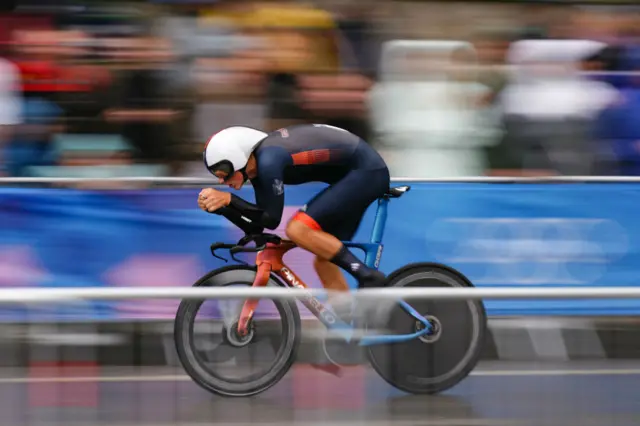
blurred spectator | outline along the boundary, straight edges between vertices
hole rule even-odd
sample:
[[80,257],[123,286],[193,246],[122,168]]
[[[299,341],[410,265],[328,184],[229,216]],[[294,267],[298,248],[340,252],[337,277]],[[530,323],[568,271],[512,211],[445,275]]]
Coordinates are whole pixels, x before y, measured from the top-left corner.
[[[251,21],[251,26],[256,26],[260,35],[268,45],[265,68],[266,76],[266,98],[268,122],[267,127],[273,129],[302,122],[316,121],[327,122],[327,110],[306,99],[308,95],[313,96],[324,90],[336,89],[335,82],[326,80],[340,71],[339,42],[336,23],[332,15],[323,9],[306,4],[295,4],[275,3],[257,6],[256,12]],[[339,90],[330,95],[339,103],[341,94]],[[339,116],[344,116],[344,110],[334,113]],[[319,75],[319,80],[314,79],[313,73]]]
[[341,67],[351,72],[356,72],[372,79],[376,78],[381,48],[383,42],[381,33],[382,29],[378,25],[375,19],[376,7],[381,5],[374,1],[365,3],[359,1],[341,2],[340,6],[332,10],[338,31],[341,63]]
[[330,13],[330,34],[334,42],[328,49],[336,49],[338,61],[335,69],[329,69],[322,73],[306,73],[298,77],[299,99],[307,121],[320,122],[344,128],[356,134],[365,140],[369,140],[371,136],[371,128],[367,114],[367,95],[376,76],[381,46],[379,35],[380,29],[374,19],[374,4],[350,0],[334,3],[322,2],[318,5],[330,7],[325,11]]
[[16,60],[23,79],[23,91],[27,94],[43,97],[54,100],[57,94],[76,90],[80,90],[78,83],[68,76],[66,68],[60,65],[63,56],[66,52],[63,42],[65,36],[63,32],[53,29],[48,30],[18,30],[14,32],[13,43],[16,50]]
[[508,70],[506,66],[506,57],[512,37],[512,32],[501,30],[487,30],[480,33],[475,37],[474,44],[478,55],[479,65],[479,74],[478,81],[488,89],[480,101],[480,107],[487,122],[487,126],[493,126],[495,130],[495,139],[486,147],[487,168],[486,173],[492,175],[517,174],[520,164],[517,158],[513,158],[513,152],[509,151],[506,142],[506,135],[504,131],[504,121],[500,101],[501,96],[509,81]]
[[598,131],[597,136],[601,144],[600,156],[603,161],[607,160],[607,174],[611,174],[627,176],[640,176],[640,123],[637,118],[640,111],[640,91],[636,88],[628,88],[621,90],[625,101],[603,112],[598,123]]
[[55,134],[62,131],[61,121],[62,111],[53,102],[41,97],[27,96],[24,101],[24,121],[19,127],[13,139],[9,152],[9,162],[13,176],[29,176],[29,167],[55,165],[54,151],[52,145],[52,139]]
[[139,162],[154,163],[168,163],[172,167],[173,173],[177,173],[184,155],[183,146],[189,140],[188,124],[193,101],[191,97],[191,88],[184,85],[184,81],[172,66],[173,53],[172,48],[165,39],[146,37],[131,37],[111,40],[115,45],[113,51],[116,67],[114,71],[114,84],[111,94],[110,108],[105,111],[105,117],[108,122],[120,129],[120,133],[136,150],[134,158]]
[[523,40],[539,40],[548,38],[552,25],[557,18],[556,15],[558,10],[562,8],[557,6],[546,4],[537,4],[524,4],[521,11],[524,22],[516,39]]
[[387,68],[381,75],[382,81],[375,84],[371,92],[371,120],[379,139],[379,148],[390,167],[392,176],[403,176],[415,178],[467,176],[482,174],[485,168],[485,159],[481,148],[494,139],[495,135],[480,112],[480,106],[490,90],[478,82],[476,52],[469,44],[460,42],[425,42],[419,43],[391,43],[383,56],[383,62]]
[[370,136],[369,125],[366,112],[366,97],[372,82],[361,74],[346,74],[312,75],[299,76],[300,96],[301,105],[307,116],[309,121],[319,122],[343,128],[352,132],[365,140],[369,140]]
[[109,132],[108,128],[101,123],[100,114],[106,106],[104,101],[112,88],[112,84],[110,72],[106,67],[93,63],[96,58],[94,49],[99,41],[89,33],[76,30],[58,31],[59,53],[56,58],[56,63],[66,83],[59,86],[55,96],[56,102],[64,111],[67,118],[67,131],[74,133],[88,133]]
[[484,101],[488,104],[493,104],[498,96],[506,85],[508,78],[505,68],[506,55],[511,41],[511,33],[506,31],[493,30],[489,30],[479,34],[474,38],[473,42],[478,58],[479,74],[478,81],[490,89]]
[[621,76],[616,82],[620,84],[621,100],[604,111],[599,117],[596,136],[600,142],[600,156],[603,161],[607,161],[607,173],[628,176],[640,176],[640,121],[638,117],[640,113],[640,61],[631,70],[634,74]]
[[15,30],[13,38],[17,54],[17,63],[23,79],[24,105],[25,123],[19,129],[10,149],[13,173],[17,175],[27,175],[33,172],[33,167],[49,166],[58,163],[52,141],[53,135],[65,131],[77,131],[85,128],[92,116],[98,113],[96,98],[93,88],[105,80],[99,68],[82,66],[74,61],[86,55],[87,34],[77,31],[64,31],[52,29],[44,30]]
[[9,51],[3,43],[0,53],[0,174],[12,174],[9,166],[7,168],[10,155],[8,150],[16,136],[16,130],[22,119],[21,80],[19,71],[16,65],[11,61],[5,57]]
[[215,86],[216,94],[227,96],[226,105],[232,99],[244,99],[245,111],[249,111],[249,103],[255,101],[256,90],[263,96],[265,124],[261,126],[272,130],[285,126],[309,121],[329,123],[344,127],[366,137],[366,122],[363,112],[363,95],[370,85],[357,74],[340,75],[340,35],[334,18],[326,11],[310,5],[281,2],[246,2],[230,5],[224,2],[206,14],[206,25],[220,25],[224,22],[226,28],[232,27],[252,41],[249,45],[235,51],[231,57],[199,60],[209,68],[216,67],[220,84]]
[[605,83],[594,81],[580,76],[582,61],[605,47],[602,43],[579,40],[546,40],[540,41],[528,40],[515,43],[509,53],[510,63],[514,65],[512,78],[502,97],[508,148],[521,162],[521,169],[550,174],[573,175],[589,175],[595,173],[598,160],[598,149],[594,135],[593,121],[602,110],[616,101],[617,95],[615,89]]

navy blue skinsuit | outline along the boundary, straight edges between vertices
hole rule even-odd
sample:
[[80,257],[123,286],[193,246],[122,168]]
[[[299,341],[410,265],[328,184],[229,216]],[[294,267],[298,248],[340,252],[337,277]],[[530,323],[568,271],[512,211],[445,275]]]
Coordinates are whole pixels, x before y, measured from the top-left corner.
[[257,177],[251,180],[255,192],[256,204],[251,204],[232,194],[230,208],[244,217],[244,230],[251,233],[260,232],[263,228],[276,229],[281,222],[284,205],[284,185],[293,185],[311,182],[323,182],[329,185],[313,198],[302,210],[317,222],[321,229],[343,241],[352,239],[368,206],[389,190],[390,178],[386,164],[377,152],[357,136],[340,128],[324,125],[296,125],[270,133],[254,151],[257,163]]

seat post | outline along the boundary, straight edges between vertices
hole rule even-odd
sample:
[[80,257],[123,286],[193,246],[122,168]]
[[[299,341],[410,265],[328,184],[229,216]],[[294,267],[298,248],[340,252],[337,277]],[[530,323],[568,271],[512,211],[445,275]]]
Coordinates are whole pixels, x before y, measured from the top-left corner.
[[387,196],[385,196],[378,199],[378,204],[374,221],[371,237],[371,243],[380,244],[383,238],[386,223],[387,215],[387,210],[389,199]]

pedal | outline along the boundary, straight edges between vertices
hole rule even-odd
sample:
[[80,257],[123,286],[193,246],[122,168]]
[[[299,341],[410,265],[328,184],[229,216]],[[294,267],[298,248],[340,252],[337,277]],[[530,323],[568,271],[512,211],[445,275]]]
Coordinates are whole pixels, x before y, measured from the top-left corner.
[[332,363],[330,364],[311,364],[311,367],[330,374],[335,376],[336,377],[342,377],[342,368],[339,366]]

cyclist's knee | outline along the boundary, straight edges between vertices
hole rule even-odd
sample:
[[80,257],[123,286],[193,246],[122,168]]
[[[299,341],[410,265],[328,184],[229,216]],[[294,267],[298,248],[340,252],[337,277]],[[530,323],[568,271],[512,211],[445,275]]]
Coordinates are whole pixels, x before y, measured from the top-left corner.
[[292,220],[288,222],[285,232],[288,238],[293,241],[296,242],[304,238],[304,236],[308,231],[304,225],[296,221]]
[[315,220],[303,212],[299,212],[294,215],[288,223],[285,232],[288,238],[295,242],[298,241],[303,240],[309,236],[310,232],[321,229]]

